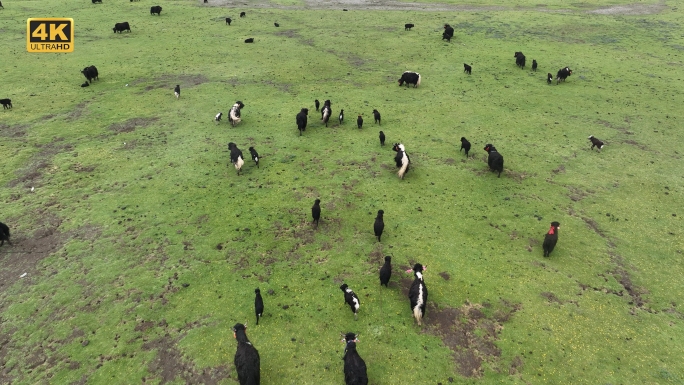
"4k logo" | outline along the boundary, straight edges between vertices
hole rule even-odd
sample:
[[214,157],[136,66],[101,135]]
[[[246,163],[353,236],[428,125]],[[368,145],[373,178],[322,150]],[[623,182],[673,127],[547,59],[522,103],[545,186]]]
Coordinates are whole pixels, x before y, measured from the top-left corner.
[[73,52],[74,48],[74,23],[72,18],[29,18],[27,21],[27,52],[55,52],[60,53]]

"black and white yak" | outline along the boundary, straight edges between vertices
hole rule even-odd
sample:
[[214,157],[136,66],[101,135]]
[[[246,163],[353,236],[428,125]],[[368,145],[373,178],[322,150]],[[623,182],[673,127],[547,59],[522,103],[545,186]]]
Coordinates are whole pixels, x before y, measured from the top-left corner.
[[388,288],[388,284],[391,277],[392,271],[391,260],[391,256],[385,256],[384,260],[385,260],[384,264],[381,268],[379,272],[379,277],[381,286],[383,285]]
[[249,147],[248,149],[253,160],[258,168],[259,168],[259,155],[255,149],[253,148],[255,147]]
[[358,313],[360,306],[360,302],[357,295],[350,289],[346,283],[343,283],[340,287],[344,294],[345,303],[349,305],[356,321],[358,318]]
[[214,119],[215,122],[220,122],[222,118],[222,112],[218,112],[220,113],[217,113]]
[[237,101],[231,108],[230,112],[229,113],[229,120],[231,124],[233,127],[239,123],[240,123],[241,119],[241,109],[245,107],[245,106],[241,101]]
[[308,109],[306,108],[302,108],[300,112],[296,115],[296,121],[300,135],[301,136],[303,131],[305,131],[307,125],[308,115]]
[[402,75],[400,79],[398,80],[399,86],[402,86],[405,82],[407,87],[411,84],[413,84],[415,88],[419,86],[420,86],[421,80],[421,76],[418,72],[405,71]]
[[338,118],[339,120],[339,121],[340,126],[343,122],[344,118],[344,110],[342,109],[340,113]]
[[552,84],[553,79],[553,75],[551,73],[547,73],[547,84]]
[[358,338],[358,334],[351,333],[342,334],[343,338],[342,341],[346,344],[343,357],[344,365],[345,385],[367,385],[368,383],[367,368],[365,363],[356,350],[356,343],[359,342]]
[[321,108],[322,124],[323,122],[327,128],[328,126],[328,122],[330,118],[332,110],[331,109],[331,104],[330,100],[326,100],[324,103],[323,107]]
[[572,75],[572,70],[568,68],[570,67],[566,67],[561,69],[557,72],[557,76],[556,78],[557,84],[562,81],[564,82],[568,76]]
[[551,253],[555,247],[558,240],[558,230],[560,226],[559,222],[553,221],[549,230],[545,236],[543,243],[544,257],[549,257]]
[[428,291],[423,279],[423,272],[426,271],[426,266],[416,263],[413,268],[406,271],[408,273],[413,272],[415,277],[410,287],[408,295],[410,302],[410,307],[413,315],[419,326],[422,325],[422,318],[424,317],[428,296]]
[[180,94],[180,86],[178,85],[176,85],[174,89],[174,94],[177,99],[179,98]]
[[240,174],[241,169],[244,164],[244,159],[243,155],[241,151],[236,145],[235,143],[231,142],[227,145],[230,151],[230,158],[237,171],[238,175]]
[[262,297],[260,293],[260,289],[256,287],[255,292],[255,305],[256,325],[260,324],[259,323],[259,319],[262,317],[264,310],[264,305]]
[[492,144],[487,144],[484,149],[484,150],[488,152],[488,165],[491,171],[498,172],[498,176],[499,178],[502,171],[503,171],[504,161],[503,157],[496,149]]
[[399,143],[395,143],[392,149],[398,153],[394,157],[396,165],[399,169],[397,174],[401,180],[408,171],[410,163],[410,159],[406,152],[403,144]]
[[238,323],[233,327],[234,337],[237,341],[238,344],[234,359],[234,365],[236,369],[240,385],[260,385],[260,358],[257,350],[248,339],[246,335],[246,325]]
[[592,135],[591,135],[587,138],[591,141],[592,145],[590,149],[591,150],[593,150],[594,147],[597,147],[598,152],[600,152],[605,144],[605,143]]

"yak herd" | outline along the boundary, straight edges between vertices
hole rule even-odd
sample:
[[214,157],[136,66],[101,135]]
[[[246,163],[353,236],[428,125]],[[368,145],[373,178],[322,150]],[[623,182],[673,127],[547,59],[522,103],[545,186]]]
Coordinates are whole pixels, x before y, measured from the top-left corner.
[[[247,325],[238,323],[233,328],[234,336],[237,341],[237,349],[234,360],[240,385],[260,384],[260,362],[259,353],[246,336]],[[366,364],[357,351],[358,335],[354,333],[341,334],[345,345],[343,361],[346,384],[368,384]],[[409,290],[410,309],[415,320],[420,326],[424,316],[428,293],[423,277],[426,267],[418,263],[406,273],[413,273],[414,279]],[[399,178],[403,179],[409,169],[410,159],[403,143],[395,143],[392,149],[396,152],[395,161]],[[504,158],[491,143],[483,148],[488,154],[487,162],[490,169],[500,177],[504,169]],[[543,245],[544,257],[549,257],[557,243],[560,224],[554,220],[544,238]],[[345,303],[349,305],[357,320],[360,307],[359,296],[344,282],[340,287],[344,294]],[[244,162],[242,151],[232,141],[228,146],[231,162],[235,167],[239,175]],[[415,89],[421,85],[421,76],[418,72],[405,71],[398,80],[399,85],[412,85]],[[387,287],[392,273],[391,256],[385,256],[385,262],[379,272],[380,284]],[[327,127],[329,119],[332,114],[331,101],[325,100],[321,109],[319,100],[314,101],[316,111],[321,111],[321,123]],[[241,122],[241,109],[245,107],[244,103],[238,101],[233,104],[228,114],[230,125],[235,126]],[[92,64],[81,71],[87,81],[80,86],[86,87],[99,78],[98,69]],[[302,108],[296,116],[296,124],[301,137],[307,126],[309,108]],[[373,227],[377,241],[380,242],[384,227],[383,210],[378,210]],[[258,287],[255,291],[255,309],[257,326],[264,311],[264,304]],[[316,199],[311,210],[314,225],[317,229],[321,216],[320,199]],[[5,223],[0,223],[0,247],[7,241],[10,245],[10,229]],[[557,71],[556,84],[566,80],[573,73],[568,66]],[[524,69],[526,64],[526,56],[521,52],[514,52],[515,65]],[[603,149],[605,143],[592,135],[588,138],[592,144],[591,149],[596,147],[599,152]],[[449,41],[453,38],[454,30],[449,24],[445,24],[442,39]],[[128,22],[115,23],[113,32],[132,31]],[[461,150],[468,157],[471,144],[465,137],[461,137]],[[259,156],[254,147],[250,147],[248,152],[258,168]],[[372,111],[375,124],[381,125],[381,115],[376,108]],[[163,7],[152,6],[149,14],[160,16]],[[0,99],[4,109],[12,109],[12,104],[10,99]],[[464,72],[469,75],[472,73],[472,65],[464,64]],[[180,85],[176,85],[173,92],[176,98],[180,98]],[[381,146],[385,144],[385,134],[380,130],[379,137]],[[363,119],[360,114],[357,119],[357,128],[362,129]],[[344,109],[337,118],[341,125],[344,120]],[[411,31],[415,24],[407,23],[404,31]],[[220,112],[213,119],[219,123],[224,113]],[[532,70],[536,71],[538,67],[537,60],[532,60]],[[546,82],[551,83],[554,75],[548,73]],[[230,25],[231,19],[226,17],[226,24]],[[240,17],[245,17],[246,13],[241,11]],[[101,0],[92,0],[93,3],[101,3]]]

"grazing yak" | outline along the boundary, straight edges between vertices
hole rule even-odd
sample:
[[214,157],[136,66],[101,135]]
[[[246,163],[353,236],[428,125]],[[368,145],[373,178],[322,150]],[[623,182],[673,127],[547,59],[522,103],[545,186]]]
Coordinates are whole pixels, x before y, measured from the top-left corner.
[[410,31],[412,27],[413,29],[414,25],[414,24],[407,23],[406,25],[405,23],[405,31]]
[[498,152],[492,144],[487,144],[484,149],[486,151],[489,153],[488,158],[488,165],[491,171],[498,172],[498,176],[499,178],[502,171],[503,171],[504,159],[502,155]]
[[279,27],[280,26],[279,23],[275,22],[274,25],[275,27]]
[[544,257],[549,257],[551,253],[555,247],[558,240],[558,231],[560,224],[559,222],[553,221],[549,230],[545,236],[543,243]]
[[116,23],[113,29],[114,33],[118,32],[120,33],[126,30],[129,32],[131,32],[131,30],[128,22],[124,22],[120,23]]
[[159,17],[162,10],[162,7],[160,6],[152,6],[150,10],[150,14],[152,15],[156,13]]
[[402,75],[400,79],[398,80],[399,86],[402,86],[405,82],[407,87],[411,84],[413,84],[415,88],[419,86],[420,86],[421,80],[421,76],[419,73],[410,71],[405,71]]
[[465,63],[464,64],[464,72],[470,75],[472,73],[472,69],[471,65],[469,65]]
[[260,385],[260,358],[257,350],[248,339],[246,335],[246,325],[238,323],[233,327],[234,337],[238,343],[236,352],[234,358],[234,367],[235,367],[240,385]]
[[570,67],[566,67],[561,69],[557,72],[557,76],[556,78],[557,84],[561,81],[565,81],[568,76],[572,75],[572,70],[568,68]]
[[4,105],[3,106],[3,109],[11,109],[12,107],[11,99],[5,98],[7,99],[0,99],[0,104]]
[[591,141],[592,145],[590,149],[591,150],[593,150],[594,147],[597,147],[598,152],[600,152],[605,144],[605,143],[592,135],[591,135],[587,138]]
[[468,154],[471,147],[471,143],[464,137],[461,137],[461,147],[459,151],[460,153],[460,151],[465,149],[465,154],[467,158],[468,156]]
[[90,83],[89,85],[88,81],[84,82],[82,85],[81,83],[81,87],[89,87]]
[[395,156],[395,161],[396,165],[399,169],[397,174],[401,180],[409,170],[410,160],[406,152],[405,153],[405,148],[403,144],[399,143],[395,143],[392,149],[398,153]]
[[356,349],[356,343],[360,341],[357,338],[359,334],[347,333],[342,335],[343,337],[342,342],[346,343],[343,360],[344,362],[344,367],[345,385],[368,385],[369,382],[367,374],[367,367],[364,360],[360,356]]
[[526,61],[525,55],[521,52],[516,52],[515,51],[514,56],[516,59],[516,65],[522,69],[524,69]]
[[93,79],[94,80],[99,80],[99,76],[97,68],[93,65],[86,67],[80,72],[86,77],[86,79],[91,83]]
[[449,43],[450,41],[454,34],[454,30],[449,24],[445,24],[444,27],[443,37],[442,40],[447,40]]
[[229,121],[233,127],[239,123],[241,122],[241,109],[245,107],[245,106],[241,101],[237,101],[232,107],[229,113]]
[[296,115],[296,123],[301,136],[303,131],[305,131],[307,125],[307,121],[308,109],[306,108],[302,108],[300,112]]
[[240,12],[239,17],[245,17],[246,16],[246,12]]
[[227,25],[229,25],[230,27],[232,20],[232,19],[228,17],[225,19]]
[[238,175],[240,175],[241,168],[244,164],[244,158],[242,153],[235,143],[231,142],[227,144],[230,151],[230,159],[237,171]]
[[248,38],[247,40],[246,38],[244,42],[247,43],[252,43],[254,42],[254,38]]
[[[91,2],[94,4],[98,3],[102,4],[102,0],[92,0]],[[1,6],[1,2],[0,4]]]

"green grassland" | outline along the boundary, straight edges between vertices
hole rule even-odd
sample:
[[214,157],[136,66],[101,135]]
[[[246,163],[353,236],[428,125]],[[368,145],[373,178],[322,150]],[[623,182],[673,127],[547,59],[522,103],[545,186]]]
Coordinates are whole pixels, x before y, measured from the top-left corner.
[[[299,2],[275,1],[272,8],[206,6],[199,2],[163,0],[161,17],[148,14],[151,3],[105,0],[103,5],[58,0],[8,1],[0,15],[0,98],[11,98],[15,108],[0,112],[0,219],[11,226],[14,244],[0,249],[0,383],[29,384],[235,383],[233,324],[248,321],[247,334],[261,354],[262,384],[343,384],[341,331],[359,332],[358,350],[367,363],[370,384],[684,384],[683,242],[682,159],[684,12],[676,2],[658,3],[658,12],[635,15],[589,13],[618,1],[573,3],[547,2],[553,12],[541,12],[533,2],[464,11],[395,11],[282,9],[301,6]],[[26,53],[26,19],[30,17],[73,17],[76,25],[75,52],[67,54]],[[424,326],[414,325],[405,293],[411,277],[403,271],[416,261],[427,265],[428,308]],[[413,164],[404,181],[397,178],[391,146],[379,147],[378,129],[385,131],[388,143],[404,142]],[[254,145],[263,157],[259,170],[248,160],[240,177],[230,163],[226,143],[233,141],[244,151]],[[506,158],[501,179],[487,170],[484,144],[493,143]],[[541,240],[553,220],[561,222],[559,243],[549,259],[542,258]],[[362,299],[359,320],[344,306],[339,284],[347,282]],[[389,289],[379,288],[377,274],[385,255],[392,255],[395,269]],[[332,101],[333,119],[326,129],[312,106],[315,99]],[[258,286],[264,294],[266,312],[259,326],[254,325],[253,290]],[[405,69],[422,73],[421,87],[398,87],[396,80]],[[233,129],[227,122],[228,109],[237,100],[244,101],[243,121]],[[574,72],[564,84],[546,85],[546,75],[568,65]],[[385,210],[385,233],[380,244],[373,238],[372,223],[378,209]],[[310,108],[309,127],[300,138],[294,117],[301,107]],[[310,225],[310,208],[316,198],[322,199],[322,222],[316,231]],[[85,89],[80,68],[96,64],[101,78]],[[443,23],[454,25],[456,33],[450,44],[440,40]],[[603,152],[589,151],[591,134],[608,142]],[[469,158],[458,152],[462,135],[474,144]],[[129,21],[132,33],[113,34],[113,23]],[[525,52],[529,68],[517,69],[513,52]],[[372,109],[382,112],[382,128],[373,124]],[[339,126],[336,117],[342,107],[348,120]],[[218,126],[211,120],[219,110],[226,116]],[[463,74],[462,63],[472,63],[473,75]],[[354,123],[359,113],[366,119],[362,131]],[[172,97],[175,84],[182,85],[181,99]],[[531,59],[539,61],[539,72],[530,72]],[[485,0],[468,4],[502,6]],[[405,33],[406,21],[417,26]]]

